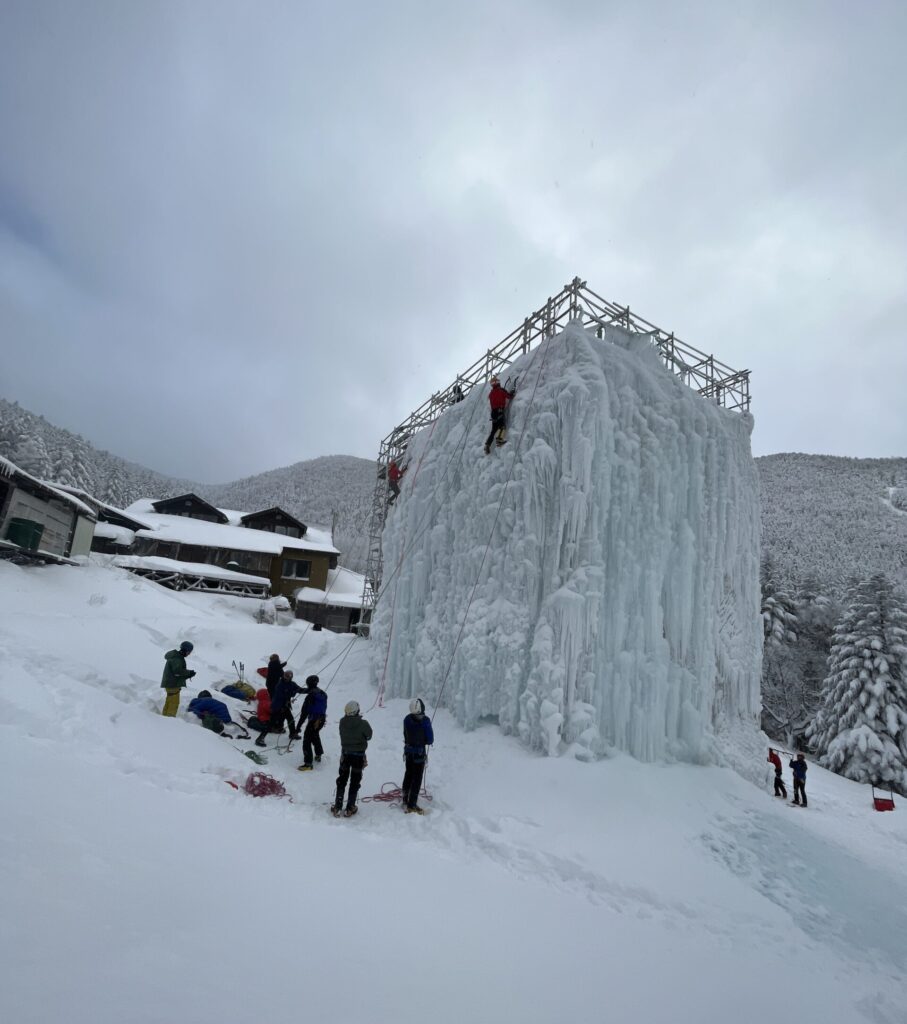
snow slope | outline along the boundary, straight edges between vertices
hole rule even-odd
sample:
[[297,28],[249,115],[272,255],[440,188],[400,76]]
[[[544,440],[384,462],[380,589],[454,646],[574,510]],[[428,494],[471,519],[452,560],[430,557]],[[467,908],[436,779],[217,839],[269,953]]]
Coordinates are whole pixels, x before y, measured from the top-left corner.
[[[491,726],[463,732],[446,711],[435,718],[437,742],[428,771],[431,814],[419,819],[380,803],[363,803],[358,819],[334,821],[326,812],[336,767],[338,710],[350,697],[371,705],[366,641],[357,640],[343,662],[348,637],[254,623],[255,603],[220,596],[176,594],[114,568],[21,568],[0,562],[0,813],[0,1019],[18,1024],[210,1024],[250,1019],[346,1022],[579,1021],[761,1024],[779,1016],[806,1024],[903,1024],[907,973],[907,897],[903,869],[907,840],[905,812],[874,814],[864,788],[811,766],[809,810],[792,809],[725,768],[641,763],[623,755],[586,765],[572,758],[541,758]],[[300,756],[271,754],[266,770],[285,781],[294,802],[253,799],[224,785],[256,768],[234,745],[187,720],[160,717],[162,653],[184,636],[194,640],[199,685],[230,679],[233,658],[250,668],[277,649],[300,674],[319,669],[330,699],[326,763],[308,775],[294,771]],[[400,777],[402,700],[366,713],[375,728],[363,794]],[[751,769],[764,781],[761,749]]]
[[749,442],[750,419],[707,402],[666,370],[648,338],[610,327],[604,341],[574,323],[511,367],[522,379],[510,412],[509,443],[485,456],[481,447],[488,429],[487,388],[476,388],[408,446],[409,471],[384,533],[385,594],[377,607],[373,628],[376,673],[394,697],[425,689],[469,728],[489,716],[534,747],[554,754],[573,743],[584,757],[615,747],[648,761],[670,756],[700,762],[713,756],[713,733],[728,725],[754,725],[759,705],[762,631],[759,609],[759,507],[757,479]]

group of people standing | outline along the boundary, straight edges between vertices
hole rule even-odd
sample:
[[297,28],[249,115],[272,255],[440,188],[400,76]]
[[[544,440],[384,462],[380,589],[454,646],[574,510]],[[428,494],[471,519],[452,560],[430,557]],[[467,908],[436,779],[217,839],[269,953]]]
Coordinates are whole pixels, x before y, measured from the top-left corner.
[[[806,784],[806,777],[808,765],[802,752],[795,756],[791,756],[789,767],[792,773],[793,783],[793,804],[807,807]],[[774,795],[786,799],[788,794],[783,778],[783,771],[781,759],[778,751],[770,747],[767,760],[774,768]]]
[[[288,731],[290,740],[302,739],[303,761],[298,770],[311,772],[324,755],[320,734],[326,723],[328,699],[317,675],[307,676],[304,689],[295,682],[293,671],[275,654],[271,654],[265,674],[265,685],[257,691],[256,714],[247,722],[250,728],[259,734],[254,744],[264,748],[267,733]],[[350,817],[357,813],[357,799],[367,761],[366,751],[373,734],[370,724],[362,716],[358,701],[347,702],[339,727],[341,754],[332,814]],[[403,723],[405,771],[401,792],[405,813],[424,813],[418,803],[427,757],[427,749],[434,741],[432,725],[421,698],[410,701],[409,712]],[[178,712],[180,691],[196,673],[187,669],[185,659],[194,649],[190,641],[183,641],[178,650],[167,652],[161,686],[167,694],[163,714],[173,717]],[[226,705],[212,697],[209,691],[203,689],[189,705],[189,710],[200,718],[205,726],[219,732],[231,721]],[[293,715],[292,702],[299,693],[305,695],[298,721]]]

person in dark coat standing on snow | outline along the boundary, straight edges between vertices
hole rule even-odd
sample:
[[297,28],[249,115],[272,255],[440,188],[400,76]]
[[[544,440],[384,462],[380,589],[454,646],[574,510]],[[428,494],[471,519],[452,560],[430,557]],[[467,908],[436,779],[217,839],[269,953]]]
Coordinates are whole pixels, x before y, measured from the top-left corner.
[[804,754],[800,753],[795,757],[791,759],[789,765],[793,774],[793,803],[799,805],[801,802],[800,798],[802,795],[802,806],[807,807],[807,800],[805,787],[807,770],[807,764]]
[[403,722],[405,772],[402,787],[402,795],[405,812],[422,814],[423,810],[418,805],[418,798],[421,787],[427,756],[427,747],[433,744],[434,739],[431,721],[425,713],[424,701],[416,697],[410,703],[410,712]]
[[339,724],[340,741],[342,750],[335,800],[331,808],[332,814],[336,817],[341,813],[347,784],[349,780],[349,791],[345,813],[345,817],[350,817],[357,813],[356,799],[360,788],[364,768],[367,764],[366,753],[368,743],[372,736],[371,725],[361,716],[359,703],[354,700],[345,704],[344,715]]
[[299,738],[292,711],[292,702],[296,695],[304,691],[293,680],[293,670],[285,670],[275,689],[271,705],[270,720],[268,726],[262,729],[254,744],[265,747],[265,736],[270,731],[279,732],[286,721],[291,741]]
[[303,736],[303,749],[304,763],[298,767],[300,771],[313,769],[313,753],[315,761],[320,762],[323,755],[323,749],[319,733],[326,723],[327,694],[318,687],[319,678],[316,674],[306,678],[306,694],[296,728],[298,734],[304,723],[307,723]]
[[195,677],[196,671],[187,669],[185,658],[193,651],[194,647],[190,641],[183,641],[177,649],[169,651],[165,656],[165,666],[162,677],[161,688],[165,689],[166,697],[162,712],[163,716],[174,717],[178,714],[181,689],[186,686],[187,680]]
[[270,656],[267,668],[266,681],[265,685],[273,701],[275,689],[278,683],[283,677],[283,671],[287,662],[281,662],[277,653]]
[[775,773],[774,776],[774,795],[785,798],[787,797],[787,791],[783,780],[782,771],[783,773],[782,763],[777,751],[770,747],[767,760],[774,766]]
[[502,446],[506,441],[506,418],[507,404],[514,396],[514,392],[507,390],[501,386],[499,379],[496,375],[491,377],[491,389],[489,393],[489,399],[491,414],[491,429],[485,443],[484,449],[486,454],[490,453],[492,440],[496,440],[497,446]]

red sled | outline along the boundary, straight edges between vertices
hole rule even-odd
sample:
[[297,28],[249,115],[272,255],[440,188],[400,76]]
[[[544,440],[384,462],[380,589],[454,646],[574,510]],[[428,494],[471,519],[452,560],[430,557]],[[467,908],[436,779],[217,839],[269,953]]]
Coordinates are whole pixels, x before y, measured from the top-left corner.
[[[876,796],[876,787],[872,785],[873,806],[876,811],[893,811],[895,807],[893,796],[893,791],[889,791],[887,796]],[[880,790],[881,794],[886,791]]]
[[256,669],[257,674],[263,678],[267,678],[267,667],[260,667]]

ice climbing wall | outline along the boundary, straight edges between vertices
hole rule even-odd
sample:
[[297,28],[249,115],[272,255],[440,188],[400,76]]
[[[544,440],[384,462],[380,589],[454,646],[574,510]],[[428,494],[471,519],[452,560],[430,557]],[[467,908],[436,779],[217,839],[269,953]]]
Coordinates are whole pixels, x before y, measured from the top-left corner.
[[521,384],[510,411],[509,442],[485,456],[482,446],[489,427],[487,388],[478,388],[411,441],[402,496],[390,513],[384,535],[384,591],[375,614],[371,641],[375,681],[390,696],[422,695],[431,707],[438,698],[468,729],[490,719],[535,749],[593,757],[616,747],[642,759],[709,760],[715,735],[730,725],[756,729],[762,636],[759,612],[759,502],[748,415],[727,411],[688,388],[663,366],[649,338],[611,327],[603,340],[573,324],[514,365]]

